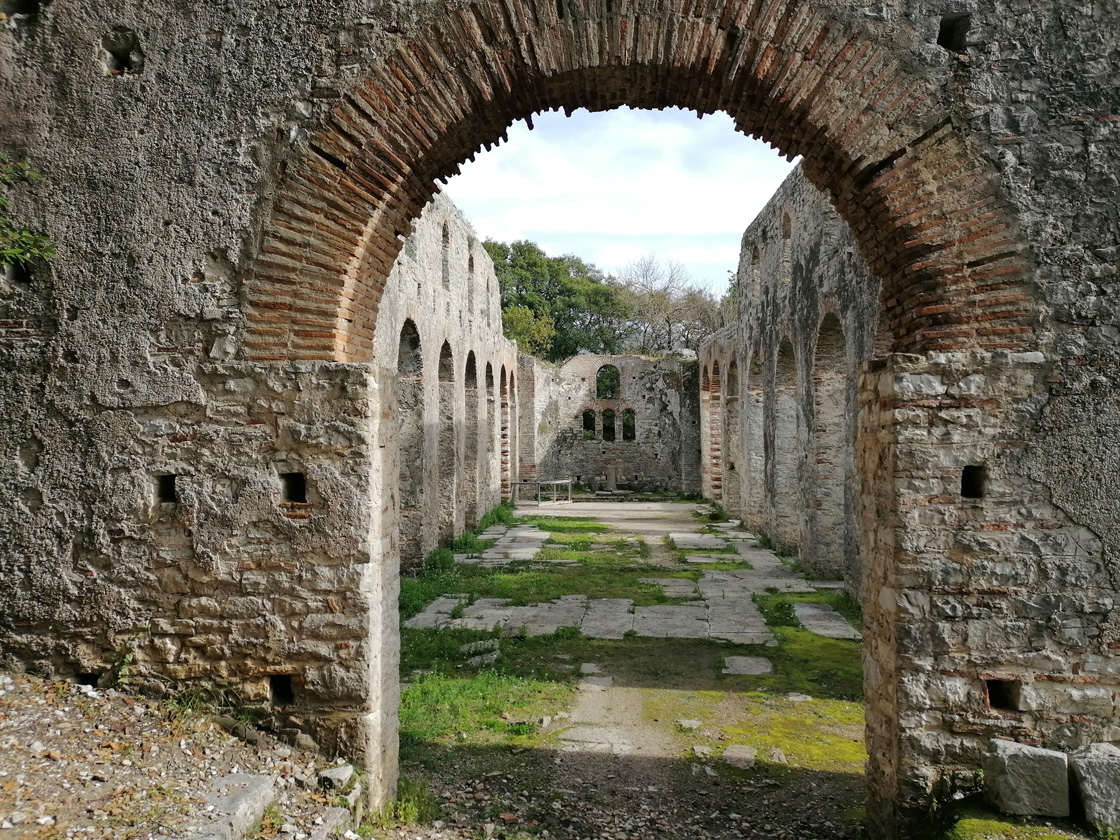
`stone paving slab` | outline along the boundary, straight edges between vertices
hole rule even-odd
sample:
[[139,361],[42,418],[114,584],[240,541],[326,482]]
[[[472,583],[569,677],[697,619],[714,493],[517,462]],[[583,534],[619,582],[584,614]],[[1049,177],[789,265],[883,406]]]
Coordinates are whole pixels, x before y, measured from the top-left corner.
[[[735,529],[738,523],[721,523],[720,535],[679,532],[669,533],[678,547],[704,552],[734,545],[738,555],[730,557],[699,553],[686,557],[692,563],[709,563],[742,558],[754,567],[750,569],[705,570],[699,582],[684,578],[640,578],[640,582],[657,585],[671,598],[700,598],[685,604],[635,607],[630,599],[590,599],[584,595],[568,595],[547,603],[515,607],[504,599],[482,598],[464,608],[462,617],[451,619],[451,613],[468,599],[465,595],[448,594],[439,598],[405,624],[409,628],[459,627],[486,630],[502,627],[506,633],[524,633],[535,636],[551,634],[562,627],[578,627],[584,635],[595,638],[621,639],[630,631],[649,638],[716,638],[740,644],[777,645],[777,640],[750,597],[771,587],[784,592],[815,592],[817,587],[832,588],[833,582],[807,582],[797,575],[771,551],[758,547],[755,536]],[[533,526],[494,526],[482,536],[498,540],[493,547],[468,561],[497,567],[518,560],[534,560],[549,534]],[[799,618],[808,629],[833,638],[860,639],[860,634],[827,605],[796,604]]]
[[670,537],[678,550],[701,550],[705,549],[722,550],[726,548],[727,543],[719,537],[711,534],[704,534],[680,532],[671,532]]
[[774,673],[774,668],[771,661],[763,657],[728,656],[725,660],[725,665],[723,669],[723,674],[736,675],[764,675]]
[[836,639],[858,640],[862,638],[860,631],[856,630],[846,619],[827,604],[805,603],[794,604],[797,616],[806,629],[819,635]]
[[707,638],[709,634],[706,608],[700,607],[661,605],[636,607],[634,629],[639,636],[662,638]]
[[597,638],[622,639],[627,631],[633,630],[634,614],[630,612],[633,602],[627,599],[595,599],[590,601],[580,629],[584,635]]
[[638,582],[660,586],[668,597],[695,597],[698,593],[697,582],[686,578],[640,578]]

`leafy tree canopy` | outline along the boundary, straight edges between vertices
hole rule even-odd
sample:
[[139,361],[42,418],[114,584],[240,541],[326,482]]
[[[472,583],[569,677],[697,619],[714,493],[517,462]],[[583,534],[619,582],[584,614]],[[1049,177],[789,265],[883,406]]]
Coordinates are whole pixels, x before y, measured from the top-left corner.
[[506,337],[517,340],[522,350],[555,362],[580,353],[606,354],[629,353],[657,354],[685,348],[695,350],[705,337],[736,317],[733,290],[721,301],[696,285],[681,264],[649,255],[628,265],[618,277],[607,276],[595,266],[573,255],[550,257],[534,242],[523,240],[508,244],[489,240],[483,243],[494,264],[499,283]]

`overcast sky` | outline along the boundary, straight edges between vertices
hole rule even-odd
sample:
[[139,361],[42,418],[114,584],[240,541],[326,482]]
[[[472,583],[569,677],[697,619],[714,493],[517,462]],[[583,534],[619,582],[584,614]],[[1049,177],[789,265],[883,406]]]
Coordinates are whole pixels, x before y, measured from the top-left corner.
[[509,129],[509,142],[480,155],[447,184],[446,192],[466,214],[481,237],[507,241],[530,239],[553,255],[573,253],[611,272],[647,252],[678,260],[718,295],[725,291],[728,272],[736,269],[742,233],[793,167],[768,146],[736,132],[729,116],[721,113],[698,119],[695,113],[678,110],[639,111],[626,108],[604,113],[575,112],[570,119],[559,112],[536,115],[532,132],[521,121]]

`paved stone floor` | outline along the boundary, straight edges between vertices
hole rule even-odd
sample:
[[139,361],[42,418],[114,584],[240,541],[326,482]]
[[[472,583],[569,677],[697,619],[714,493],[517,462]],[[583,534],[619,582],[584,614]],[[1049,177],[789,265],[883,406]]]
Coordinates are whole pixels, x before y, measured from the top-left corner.
[[[724,558],[746,561],[752,568],[720,571],[704,570],[700,581],[674,578],[645,578],[641,581],[661,586],[668,597],[693,599],[678,605],[637,606],[628,599],[593,599],[583,595],[568,595],[551,602],[517,607],[502,599],[483,598],[468,604],[466,596],[450,594],[438,599],[405,625],[413,628],[456,627],[489,630],[497,627],[514,634],[547,635],[562,627],[578,627],[585,636],[617,640],[632,632],[647,638],[714,638],[742,644],[777,644],[750,595],[772,589],[787,592],[812,592],[816,588],[835,588],[830,582],[811,584],[796,575],[774,553],[759,546],[754,536],[730,527],[721,527],[719,536],[702,532],[690,506],[671,503],[623,503],[602,501],[541,508],[530,506],[521,509],[556,516],[589,516],[614,527],[619,533],[639,536],[658,543],[667,535],[679,551],[719,552],[732,545],[739,556],[734,558],[704,553],[686,555],[688,563],[712,563]],[[490,528],[482,537],[498,541],[477,558],[456,558],[491,566],[535,559],[549,534],[529,525]],[[810,631],[834,638],[859,639],[860,634],[826,604],[797,605],[798,617]],[[460,604],[465,605],[460,617],[451,617]]]

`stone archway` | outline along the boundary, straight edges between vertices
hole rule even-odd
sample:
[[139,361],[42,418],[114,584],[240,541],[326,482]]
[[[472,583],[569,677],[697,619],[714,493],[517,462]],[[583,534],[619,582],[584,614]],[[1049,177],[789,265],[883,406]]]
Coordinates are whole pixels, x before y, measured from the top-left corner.
[[[724,109],[742,132],[762,137],[787,155],[801,155],[809,181],[827,193],[851,227],[872,270],[883,279],[880,320],[883,351],[910,352],[1033,349],[1036,340],[1027,248],[995,174],[945,107],[937,83],[911,66],[892,40],[880,40],[833,8],[791,0],[724,2],[661,0],[640,6],[524,0],[512,3],[486,2],[435,9],[424,28],[410,30],[341,98],[278,186],[247,283],[244,356],[255,361],[299,359],[348,362],[368,362],[383,282],[420,211],[444,179],[481,146],[497,142],[511,123],[545,109],[682,106],[705,113]],[[875,669],[869,729],[872,801],[892,810],[906,775],[895,685],[906,667],[897,657],[899,608],[890,605],[871,619],[880,637],[869,649],[869,661],[890,664]],[[868,460],[897,458],[889,405],[862,425]],[[864,506],[864,534],[898,516],[900,484],[880,481]],[[512,386],[503,368],[499,387],[503,497],[514,479],[509,421]],[[876,559],[872,588],[887,589],[894,583],[896,543],[870,538],[866,551]]]
[[300,164],[289,171],[276,198],[250,283],[246,353],[250,358],[368,359],[381,288],[413,221],[436,190],[436,181],[454,174],[461,162],[502,137],[509,123],[549,108],[679,107],[731,113],[739,129],[771,142],[787,155],[802,155],[809,180],[828,193],[853,229],[873,270],[884,279],[883,321],[897,351],[1023,346],[1032,342],[1031,297],[1023,294],[1025,251],[1013,213],[997,191],[997,181],[938,103],[942,96],[931,80],[908,70],[907,59],[855,27],[839,13],[790,0],[731,3],[667,0],[638,7],[527,0],[512,7],[494,1],[442,9],[427,29],[402,43],[347,94],[312,138]]

